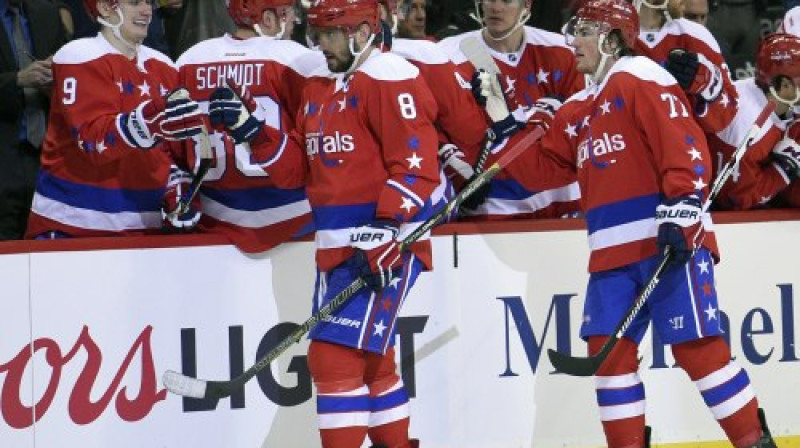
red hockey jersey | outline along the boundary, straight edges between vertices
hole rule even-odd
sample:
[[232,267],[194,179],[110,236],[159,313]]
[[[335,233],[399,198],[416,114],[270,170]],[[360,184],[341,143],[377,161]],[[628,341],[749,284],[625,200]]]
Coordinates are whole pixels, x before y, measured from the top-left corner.
[[158,147],[144,151],[126,142],[119,127],[122,115],[130,112],[144,101],[158,95],[163,96],[176,87],[177,73],[170,59],[155,50],[140,45],[136,59],[130,60],[111,45],[102,35],[86,38],[68,43],[55,54],[53,60],[53,87],[49,124],[42,151],[42,163],[26,234],[30,238],[48,231],[58,231],[74,236],[97,236],[119,234],[134,234],[157,230],[161,227],[160,203],[171,164],[167,154]]
[[[663,199],[698,193],[705,197],[711,177],[711,162],[704,134],[690,113],[686,96],[670,74],[658,65],[645,57],[624,57],[615,64],[600,84],[591,86],[570,98],[558,111],[551,129],[534,148],[525,152],[511,164],[529,175],[522,180],[528,188],[544,190],[563,184],[576,176],[580,185],[582,207],[585,213],[591,251],[589,272],[605,271],[642,260],[657,253],[655,211]],[[710,215],[705,215],[704,222],[707,235],[703,245],[716,252]]]
[[[199,193],[203,214],[198,226],[199,231],[222,233],[241,249],[247,252],[264,251],[286,240],[311,221],[310,209],[303,188],[279,189],[261,167],[252,162],[248,145],[236,145],[219,130],[211,133],[214,160]],[[192,97],[207,111],[209,97],[217,88],[226,86],[228,79],[248,89],[258,104],[257,117],[275,129],[288,130],[295,128],[294,121],[305,80],[315,65],[324,64],[324,57],[308,57],[311,51],[292,41],[267,39],[259,37],[243,40],[225,36],[200,42],[189,49],[178,59],[180,82],[189,89]],[[200,156],[200,145],[196,142],[174,156],[186,171],[195,172]]]
[[[321,270],[328,271],[352,255],[350,235],[352,229],[377,219],[390,219],[403,223],[400,230],[401,239],[432,214],[431,194],[439,183],[439,166],[437,156],[437,133],[432,123],[436,116],[436,104],[429,89],[419,76],[419,70],[397,55],[373,50],[366,61],[350,76],[328,74],[326,67],[310,78],[303,93],[302,107],[297,116],[297,130],[288,135],[267,128],[272,141],[263,145],[254,145],[253,155],[278,185],[289,189],[305,185],[316,229],[317,263]],[[430,243],[426,238],[411,247],[430,268]]]
[[[530,27],[525,27],[525,40],[519,51],[514,53],[499,53],[486,46],[486,49],[496,62],[501,73],[501,81],[511,102],[525,107],[530,106],[541,97],[550,96],[564,100],[584,87],[584,77],[576,71],[573,52],[565,43],[563,36]],[[524,187],[522,180],[528,173],[516,171],[509,167],[501,172],[491,180],[491,193],[486,202],[476,211],[475,215],[497,219],[541,217],[558,217],[578,209],[579,190],[576,183],[570,182],[544,190],[529,190]],[[460,49],[461,40],[475,38],[484,43],[481,31],[472,31],[442,40],[438,44],[457,66],[460,83],[467,89],[475,69]],[[520,134],[497,146],[487,159],[486,166],[494,162],[502,148],[521,139]],[[480,147],[467,147],[467,155],[474,164]],[[484,122],[473,126],[485,129],[490,123],[484,113]]]
[[[765,204],[789,185],[791,179],[787,177],[783,170],[770,161],[770,155],[774,146],[783,138],[786,124],[773,113],[771,118],[756,136],[742,158],[737,169],[719,193],[714,205],[716,209],[731,210],[745,210]],[[734,151],[740,144],[767,102],[767,98],[751,78],[734,82],[739,99],[737,113],[730,125],[718,134],[709,136],[709,147],[714,157],[715,173],[730,159]]]
[[721,69],[723,76],[722,94],[712,103],[706,103],[695,98],[690,98],[692,108],[697,119],[704,131],[711,134],[721,131],[729,125],[736,113],[737,95],[730,76],[729,69],[722,56],[717,41],[705,27],[697,23],[682,18],[668,21],[658,31],[641,30],[635,49],[638,54],[648,57],[663,66],[671,49],[681,48],[686,51],[702,54],[712,63]]

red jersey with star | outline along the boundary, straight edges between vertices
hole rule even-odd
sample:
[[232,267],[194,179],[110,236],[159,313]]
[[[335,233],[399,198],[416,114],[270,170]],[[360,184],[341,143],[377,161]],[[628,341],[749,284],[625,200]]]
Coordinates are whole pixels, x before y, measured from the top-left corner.
[[[576,177],[580,186],[582,207],[585,213],[590,249],[589,272],[608,271],[657,254],[655,211],[663,199],[693,194],[706,195],[711,176],[711,160],[702,130],[691,115],[686,97],[671,75],[649,59],[642,57],[624,57],[614,64],[602,83],[592,86],[570,98],[558,111],[549,132],[532,149],[522,153],[512,164],[529,175],[523,179],[528,188],[545,189],[562,184]],[[704,217],[707,235],[703,245],[715,252],[716,247],[711,227],[710,214]]]
[[657,31],[641,30],[635,47],[636,53],[650,58],[663,66],[671,50],[677,48],[704,55],[709,61],[721,69],[723,76],[723,84],[722,91],[718,98],[710,104],[693,97],[689,98],[695,115],[702,128],[708,133],[715,133],[723,130],[729,125],[736,113],[736,107],[737,95],[731,79],[729,69],[721,54],[719,46],[716,40],[707,28],[697,23],[682,18],[668,21]]
[[[768,120],[754,139],[742,158],[738,166],[720,192],[714,204],[716,209],[735,210],[744,210],[765,204],[788,186],[791,180],[777,165],[769,160],[773,147],[783,138],[786,124],[773,113],[772,118]],[[740,144],[767,102],[767,98],[751,78],[734,82],[739,100],[736,116],[729,126],[721,132],[709,137],[709,146],[714,158],[716,172],[730,159],[736,149]]]
[[[249,145],[236,145],[220,131],[213,131],[210,136],[214,153],[214,160],[199,192],[203,213],[198,226],[199,231],[222,233],[241,249],[247,252],[258,252],[266,250],[286,240],[311,221],[310,208],[302,188],[280,189],[261,167],[251,162]],[[316,65],[325,64],[321,54],[316,58],[311,57],[311,51],[292,41],[256,37],[242,40],[226,36],[203,41],[188,49],[178,60],[180,83],[189,89],[192,98],[199,102],[204,111],[208,109],[208,100],[216,89],[227,85],[228,79],[248,90],[258,105],[255,116],[276,129],[289,130],[294,128],[294,121],[305,80]],[[182,152],[174,155],[184,170],[195,172],[200,157],[199,144],[181,146]]]
[[[352,229],[381,218],[402,222],[399,239],[403,238],[432,214],[431,194],[439,183],[437,132],[433,125],[437,112],[431,92],[420,77],[418,69],[397,55],[374,50],[353,74],[345,78],[341,74],[331,75],[325,67],[309,79],[302,95],[302,109],[297,113],[297,130],[287,135],[265,126],[271,141],[261,145],[253,145],[253,157],[280,187],[295,188],[305,185],[316,229],[317,263],[321,271],[328,271],[352,255],[350,235]],[[410,248],[430,267],[430,242],[425,238]]]
[[75,236],[85,236],[140,233],[161,228],[160,203],[167,179],[170,163],[168,156],[159,146],[146,150],[131,146],[125,141],[119,128],[121,117],[156,95],[164,95],[175,88],[178,74],[169,58],[145,46],[140,46],[136,58],[132,60],[121,54],[99,33],[95,38],[80,39],[66,44],[53,57],[53,87],[49,123],[42,151],[40,175],[37,184],[26,236],[31,237],[47,231],[59,231]]
[[[512,108],[516,103],[526,108],[542,97],[549,96],[564,100],[584,87],[584,77],[576,71],[573,51],[565,44],[563,36],[526,26],[523,45],[517,53],[499,53],[486,46],[486,50],[494,59],[501,73],[501,82]],[[579,195],[578,185],[572,182],[543,191],[526,189],[521,180],[528,174],[507,168],[491,179],[491,192],[486,202],[475,211],[475,215],[496,219],[542,217],[558,217],[577,210]],[[468,86],[475,69],[460,49],[460,42],[467,38],[476,38],[485,45],[480,30],[465,33],[442,40],[438,44],[456,65],[461,85]],[[494,162],[502,153],[502,149],[522,139],[521,135],[516,135],[495,147],[487,159],[486,166]],[[473,164],[481,148],[475,146],[463,148]],[[485,113],[483,123],[473,125],[485,129],[490,123]]]
[[464,83],[463,77],[457,76],[457,70],[453,63],[437,44],[426,40],[393,38],[391,52],[404,58],[419,69],[421,76],[428,85],[438,106],[436,121],[437,128],[443,132],[445,141],[452,143],[461,148],[480,148],[486,136],[486,127],[482,125],[484,118],[484,112],[472,97],[469,82]]

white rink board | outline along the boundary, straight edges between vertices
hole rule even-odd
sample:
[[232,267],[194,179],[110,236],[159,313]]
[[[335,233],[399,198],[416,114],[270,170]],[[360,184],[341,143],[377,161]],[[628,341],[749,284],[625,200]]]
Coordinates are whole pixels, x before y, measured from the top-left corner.
[[[194,363],[201,378],[227,379],[232,364],[245,369],[256,361],[256,351],[263,336],[307,319],[314,275],[312,243],[290,243],[259,256],[246,256],[229,246],[183,247],[0,255],[4,297],[0,319],[4,337],[0,338],[0,377],[3,411],[0,421],[0,446],[17,448],[106,447],[319,447],[312,391],[305,363],[305,341],[284,354],[259,381],[252,380],[238,397],[221,401],[212,411],[164,393],[159,378],[165,369],[181,369],[184,362]],[[434,237],[436,272],[423,274],[403,309],[397,357],[403,358],[404,378],[413,388],[411,433],[428,448],[596,447],[604,444],[594,401],[593,381],[552,373],[545,351],[570,338],[573,353],[585,354],[585,344],[577,338],[586,279],[587,251],[584,230],[457,236]],[[792,254],[800,253],[800,222],[717,225],[723,260],[716,273],[721,304],[730,322],[730,339],[736,359],[747,368],[776,436],[800,435],[796,406],[800,399],[800,363],[795,341],[800,304],[795,307],[792,285],[800,279]],[[648,395],[648,417],[657,443],[721,440],[723,436],[685,373],[673,367],[668,348],[653,354],[648,336],[642,347],[644,377]],[[29,343],[32,333],[38,349],[26,369],[18,392],[8,387],[10,361]],[[39,403],[37,423],[19,428],[10,425],[8,404],[18,401],[27,406]]]

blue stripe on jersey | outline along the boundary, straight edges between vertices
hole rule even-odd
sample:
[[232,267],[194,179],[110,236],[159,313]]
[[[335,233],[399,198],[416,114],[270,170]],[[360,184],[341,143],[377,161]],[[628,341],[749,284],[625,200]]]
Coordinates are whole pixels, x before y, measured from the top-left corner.
[[527,198],[539,192],[536,191],[530,191],[523,187],[520,183],[513,179],[490,179],[491,191],[491,197],[499,199],[518,200],[518,199]]
[[596,231],[648,218],[655,218],[655,208],[661,203],[661,194],[653,194],[628,199],[592,208],[587,211],[585,217],[589,234]]
[[318,395],[317,400],[317,410],[319,414],[329,413],[362,412],[370,411],[370,398],[368,395],[348,396],[336,396]]
[[228,189],[226,190],[207,188],[203,190],[203,194],[217,202],[234,209],[249,211],[257,211],[270,209],[302,201],[306,198],[304,188],[292,189],[281,189],[274,187],[261,187],[257,188],[237,189]]
[[710,389],[702,391],[703,398],[708,407],[712,407],[724,402],[734,396],[750,384],[749,379],[745,370],[741,369],[738,374],[724,383]]
[[151,190],[132,190],[112,189],[75,183],[54,176],[44,171],[40,171],[37,182],[37,190],[39,194],[51,199],[71,206],[108,213],[131,212],[147,212],[160,210],[160,203],[166,188]]
[[366,204],[338,205],[324,206],[316,206],[312,207],[312,216],[317,230],[333,230],[351,227],[355,227],[366,224],[375,220],[375,214],[377,207],[377,203],[368,203]]
[[407,392],[404,387],[385,395],[371,398],[371,403],[370,412],[377,412],[389,409],[395,408],[408,402],[409,400]]
[[638,384],[624,388],[602,389],[596,389],[597,401],[600,406],[611,406],[625,404],[640,401],[645,399],[645,392],[643,383],[638,383]]

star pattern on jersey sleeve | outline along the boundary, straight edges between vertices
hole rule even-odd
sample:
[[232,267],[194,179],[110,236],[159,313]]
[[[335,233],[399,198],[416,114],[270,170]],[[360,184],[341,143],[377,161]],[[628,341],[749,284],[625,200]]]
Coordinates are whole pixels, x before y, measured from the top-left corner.
[[423,159],[423,158],[419,157],[417,153],[418,152],[413,152],[411,157],[405,159],[409,162],[409,169],[421,169],[421,163]]
[[691,160],[694,161],[694,160],[698,160],[702,161],[702,155],[695,147],[691,147],[689,151],[686,152],[691,156]]
[[702,177],[701,177],[696,180],[692,182],[696,191],[701,191],[708,185],[703,181]]
[[402,203],[400,206],[400,208],[404,209],[406,213],[410,213],[413,208],[417,206],[416,205],[410,198],[406,197],[402,197]]
[[150,96],[150,87],[146,80],[145,79],[142,83],[137,86],[140,92],[140,96]]
[[568,136],[573,138],[577,137],[576,126],[570,123],[567,123],[567,125],[564,131]]
[[550,75],[550,73],[546,71],[542,68],[540,68],[536,75],[537,79],[537,83],[540,84],[545,83],[545,84],[549,82],[548,79]]

